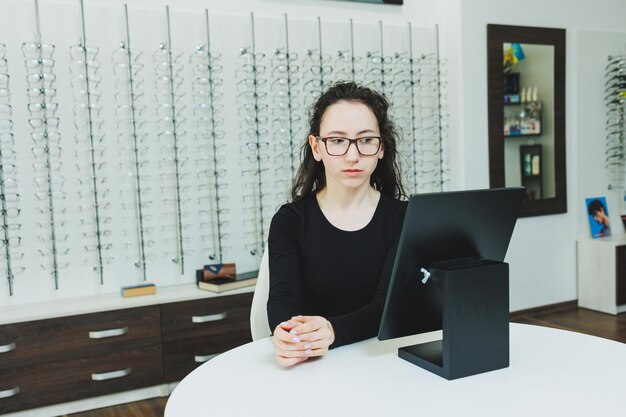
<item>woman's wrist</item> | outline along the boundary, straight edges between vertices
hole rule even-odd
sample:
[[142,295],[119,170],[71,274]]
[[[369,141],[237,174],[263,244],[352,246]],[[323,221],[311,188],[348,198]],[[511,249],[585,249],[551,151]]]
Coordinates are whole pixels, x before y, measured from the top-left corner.
[[330,321],[326,319],[326,321],[331,333],[331,340],[329,346],[333,344],[335,340],[335,334],[334,329],[331,322]]

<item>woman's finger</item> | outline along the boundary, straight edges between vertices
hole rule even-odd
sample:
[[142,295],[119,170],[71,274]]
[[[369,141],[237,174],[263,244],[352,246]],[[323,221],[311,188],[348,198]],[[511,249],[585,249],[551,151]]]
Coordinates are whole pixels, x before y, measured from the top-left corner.
[[328,351],[328,348],[320,348],[318,349],[308,349],[304,351],[305,356],[308,357],[316,357],[325,355]]
[[283,324],[282,322],[281,324],[277,325],[277,326],[274,331],[273,336],[285,342],[291,342],[296,343],[300,342],[300,337],[295,334],[290,333],[286,330],[284,329]]
[[308,357],[294,358],[286,358],[279,356],[277,356],[277,360],[279,364],[280,365],[286,367],[292,366],[305,361],[309,358]]
[[300,343],[299,345],[303,351],[320,349],[321,348],[328,348],[329,344],[328,341],[324,340],[316,340],[318,341]]
[[307,333],[311,333],[316,331],[324,327],[327,327],[327,320],[321,317],[317,316],[310,317],[306,316],[302,318],[306,319],[303,324],[299,324],[291,329],[289,333],[300,336]]
[[294,342],[286,342],[277,338],[273,338],[273,343],[275,348],[278,349],[288,351],[298,351],[298,350],[302,351],[306,349],[307,348],[304,348],[305,343],[301,342],[296,343]]
[[281,350],[277,349],[276,348],[275,353],[279,356],[287,358],[296,358],[307,357],[304,350]]

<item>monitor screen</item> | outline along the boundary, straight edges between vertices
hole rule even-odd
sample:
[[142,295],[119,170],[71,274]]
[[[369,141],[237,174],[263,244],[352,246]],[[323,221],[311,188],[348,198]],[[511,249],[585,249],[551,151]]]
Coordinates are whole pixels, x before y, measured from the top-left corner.
[[525,193],[525,189],[521,187],[412,195],[409,201],[397,250],[378,336],[380,340],[400,337],[442,329],[441,302],[441,289],[434,280],[422,282],[424,275],[421,270],[429,271],[432,265],[437,262],[481,259],[503,262]]

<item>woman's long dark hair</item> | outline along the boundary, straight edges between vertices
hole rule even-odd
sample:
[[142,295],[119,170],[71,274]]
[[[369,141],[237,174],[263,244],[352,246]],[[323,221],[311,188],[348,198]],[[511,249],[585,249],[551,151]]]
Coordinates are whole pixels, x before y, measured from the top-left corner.
[[322,163],[315,160],[307,139],[309,135],[319,136],[321,120],[328,107],[340,101],[355,101],[366,105],[376,117],[384,148],[384,157],[378,161],[377,166],[372,174],[370,183],[377,190],[383,194],[395,198],[402,198],[407,196],[401,183],[398,164],[396,160],[397,149],[396,140],[397,133],[395,127],[388,114],[389,103],[385,97],[373,90],[352,82],[337,82],[324,92],[312,107],[309,116],[310,131],[305,142],[301,149],[302,163],[299,168],[292,188],[291,195],[292,200],[296,201],[322,189],[326,184],[324,168]]

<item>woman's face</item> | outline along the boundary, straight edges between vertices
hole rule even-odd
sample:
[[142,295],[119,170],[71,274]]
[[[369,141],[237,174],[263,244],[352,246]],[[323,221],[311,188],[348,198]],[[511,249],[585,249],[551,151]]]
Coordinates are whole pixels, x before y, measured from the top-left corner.
[[[347,153],[341,156],[333,156],[328,154],[325,144],[315,136],[309,135],[309,141],[315,160],[323,163],[325,171],[327,184],[336,184],[347,188],[356,189],[370,184],[370,178],[376,167],[379,159],[383,159],[384,151],[382,144],[377,154],[370,156],[360,155],[354,143],[350,145]],[[320,127],[320,134],[321,138],[332,137],[340,137],[353,139],[367,137],[380,136],[379,126],[375,116],[368,106],[358,101],[340,101],[327,108],[322,117]]]

